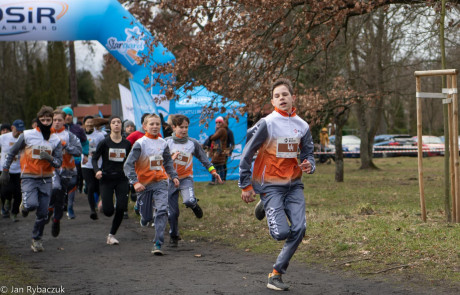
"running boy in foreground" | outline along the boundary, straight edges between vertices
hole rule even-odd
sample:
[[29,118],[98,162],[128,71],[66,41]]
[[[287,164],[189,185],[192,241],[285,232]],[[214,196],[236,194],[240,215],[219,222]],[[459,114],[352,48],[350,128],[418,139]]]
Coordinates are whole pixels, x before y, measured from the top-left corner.
[[[288,290],[289,286],[282,281],[282,274],[286,273],[289,262],[305,234],[306,222],[305,199],[303,193],[302,172],[312,174],[315,170],[315,163],[313,153],[314,147],[309,125],[296,114],[296,110],[293,106],[295,99],[291,82],[286,79],[278,79],[271,86],[271,102],[275,109],[271,114],[261,120],[252,128],[248,132],[248,141],[244,149],[240,163],[240,173],[239,186],[242,190],[241,198],[244,202],[249,203],[255,201],[254,197],[256,193],[260,195],[265,211],[270,234],[276,240],[286,240],[284,245],[273,267],[273,271],[269,274],[267,288],[275,290]],[[254,164],[254,172],[251,173],[252,158],[257,151],[259,151]],[[297,159],[297,152],[300,147],[300,165]]]
[[[138,194],[138,201],[141,218],[140,222],[141,226],[146,227],[150,222],[155,222],[155,230],[154,247],[152,250],[153,255],[163,255],[161,248],[164,242],[164,233],[168,217],[168,189],[169,177],[177,188],[180,185],[177,173],[174,169],[172,160],[167,143],[163,138],[159,137],[159,133],[161,129],[161,121],[159,115],[152,114],[145,117],[145,126],[143,127],[146,132],[144,136],[135,142],[129,155],[124,165],[124,171],[130,182]],[[153,214],[153,208],[157,209]]]

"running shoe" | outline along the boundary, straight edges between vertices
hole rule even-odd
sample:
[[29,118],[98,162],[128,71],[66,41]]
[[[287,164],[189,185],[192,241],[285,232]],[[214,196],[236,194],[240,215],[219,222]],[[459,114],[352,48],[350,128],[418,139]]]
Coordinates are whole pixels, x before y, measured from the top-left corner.
[[14,222],[20,221],[17,219],[17,214],[13,214],[11,216],[11,220]]
[[145,227],[149,226],[149,222],[144,220],[144,218],[143,220],[141,217],[140,222],[141,227]]
[[107,244],[110,245],[118,245],[119,243],[119,242],[115,237],[114,235],[110,234],[107,237]]
[[53,237],[57,237],[59,235],[60,231],[60,221],[55,219],[53,219],[51,231],[51,233]]
[[3,218],[9,218],[10,216],[10,215],[9,211],[4,208],[1,209],[1,214]]
[[192,209],[194,213],[197,218],[202,218],[203,216],[203,212],[201,208],[197,203]]
[[33,251],[34,252],[40,252],[44,251],[43,245],[42,244],[40,240],[38,240],[32,239],[32,243],[31,248]]
[[20,205],[20,210],[23,217],[27,217],[29,213],[29,212],[24,206],[23,200]]
[[6,211],[10,211],[11,207],[11,200],[6,200],[5,205],[4,207]]
[[91,219],[93,220],[97,220],[98,218],[98,216],[95,210],[92,210],[90,216]]
[[255,217],[259,220],[260,220],[264,219],[265,215],[265,212],[263,203],[260,199],[256,206],[254,210]]
[[179,247],[178,246],[179,237],[175,236],[170,236],[170,242],[169,240],[170,247],[177,248],[175,247]]
[[123,219],[129,219],[129,216],[127,211],[125,211],[123,217]]
[[162,256],[163,254],[162,249],[161,251],[161,246],[159,242],[156,242],[156,243],[153,248],[152,251],[153,254],[157,256]]
[[286,291],[288,290],[290,286],[286,284],[282,281],[282,277],[280,273],[276,275],[272,273],[271,272],[268,276],[268,279],[267,288],[274,290],[282,291]]
[[68,219],[75,219],[75,217],[76,217],[74,212],[73,207],[69,206],[67,210],[67,213]]

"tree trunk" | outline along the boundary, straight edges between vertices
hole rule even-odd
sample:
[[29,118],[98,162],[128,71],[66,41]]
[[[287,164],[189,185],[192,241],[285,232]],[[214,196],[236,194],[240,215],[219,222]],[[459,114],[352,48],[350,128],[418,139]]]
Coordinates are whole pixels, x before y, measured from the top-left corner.
[[72,108],[78,106],[78,95],[77,82],[76,67],[75,48],[74,43],[73,41],[69,41],[69,45],[70,65],[70,90],[71,104]]
[[[444,204],[446,215],[446,219],[448,223],[452,221],[451,207],[450,190],[450,177],[449,168],[450,164],[449,137],[448,105],[444,103],[443,107],[444,121],[444,135],[445,141],[444,164]],[[442,4],[440,18],[440,34],[441,66],[442,69],[446,69],[445,40],[444,31],[446,8],[446,0],[441,0]],[[442,76],[442,88],[446,88],[446,81],[445,76]]]
[[348,119],[349,113],[349,109],[348,109],[335,116],[334,120],[336,125],[335,136],[335,182],[344,182],[344,162],[342,144],[342,130]]

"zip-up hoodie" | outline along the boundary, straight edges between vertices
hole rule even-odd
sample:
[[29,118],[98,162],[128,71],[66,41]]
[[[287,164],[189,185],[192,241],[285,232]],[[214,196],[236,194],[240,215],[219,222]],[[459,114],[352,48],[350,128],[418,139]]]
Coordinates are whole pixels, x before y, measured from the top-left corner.
[[[295,182],[301,182],[302,171],[297,158],[298,149],[300,149],[300,162],[307,160],[311,163],[312,167],[310,174],[315,172],[315,162],[313,153],[314,147],[309,125],[295,113],[295,107],[291,114],[276,108],[271,114],[261,120],[252,128],[247,132],[247,143],[243,151],[239,167],[240,171],[239,187],[246,191],[254,189],[256,193],[263,193],[265,187],[273,185],[278,186],[289,185]],[[259,152],[255,161],[251,181],[251,169],[253,156],[258,150]]]
[[171,179],[178,178],[177,172],[173,169],[173,163],[167,142],[162,138],[146,133],[143,137],[137,140],[132,148],[124,165],[124,170],[125,174],[129,180],[130,184],[142,183],[146,188],[148,184],[168,179],[168,174]]
[[204,151],[199,142],[192,138],[188,138],[186,143],[180,143],[174,142],[174,140],[171,136],[165,139],[167,143],[172,154],[179,152],[178,157],[174,161],[174,167],[178,174],[179,179],[183,179],[187,177],[193,177],[193,155],[197,158],[208,171],[211,174],[215,169],[212,164],[208,159]]
[[60,130],[55,130],[53,129],[55,133],[59,138],[63,147],[62,151],[63,155],[62,156],[63,158],[61,167],[59,173],[62,176],[67,177],[71,177],[77,174],[76,166],[74,157],[80,156],[82,152],[82,146],[80,141],[75,134],[72,133],[65,129],[63,126]]
[[[21,178],[47,178],[53,176],[54,168],[59,168],[62,163],[62,146],[59,137],[53,132],[51,132],[49,140],[45,140],[39,128],[38,127],[34,129],[24,131],[24,133],[20,135],[17,142],[13,145],[8,154],[3,167],[4,170],[9,170],[10,166],[16,155],[20,152]],[[52,163],[44,159],[40,159],[40,151],[45,151],[54,157]]]

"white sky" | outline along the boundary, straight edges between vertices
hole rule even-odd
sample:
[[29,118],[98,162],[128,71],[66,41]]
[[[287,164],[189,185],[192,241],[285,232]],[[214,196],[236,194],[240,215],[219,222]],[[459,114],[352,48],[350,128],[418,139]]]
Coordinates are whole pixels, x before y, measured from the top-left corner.
[[92,53],[89,45],[85,44],[81,41],[75,41],[76,62],[77,70],[82,70],[82,69],[90,71],[95,78],[98,76],[102,69],[103,63],[103,54],[108,52],[99,42],[95,41],[91,41],[91,46],[93,50]]

